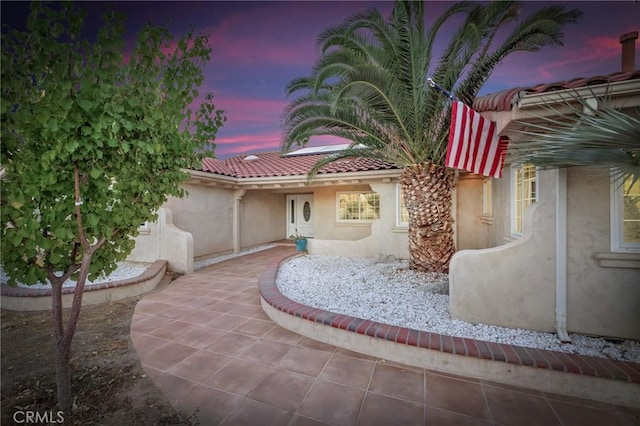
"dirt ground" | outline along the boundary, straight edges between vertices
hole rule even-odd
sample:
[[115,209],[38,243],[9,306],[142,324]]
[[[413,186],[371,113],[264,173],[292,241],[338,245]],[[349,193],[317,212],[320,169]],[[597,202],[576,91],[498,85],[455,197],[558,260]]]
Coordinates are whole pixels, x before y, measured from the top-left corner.
[[[77,330],[74,337],[71,362],[74,409],[72,413],[63,413],[58,418],[56,402],[53,341],[50,312],[25,313],[1,310],[1,425],[25,424],[27,412],[38,413],[53,423],[69,425],[197,425],[195,417],[176,412],[144,372],[129,336],[131,318],[138,299],[127,299],[121,301],[82,308]],[[166,285],[171,280],[168,276],[161,285]]]

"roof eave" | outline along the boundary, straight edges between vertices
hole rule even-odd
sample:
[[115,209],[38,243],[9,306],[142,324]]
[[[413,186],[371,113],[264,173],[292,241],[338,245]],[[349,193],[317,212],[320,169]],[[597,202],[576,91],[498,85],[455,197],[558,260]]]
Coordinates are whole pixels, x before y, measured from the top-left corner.
[[373,170],[317,174],[310,180],[307,179],[307,175],[275,176],[269,177],[237,178],[220,175],[214,173],[197,171],[193,170],[189,171],[191,178],[188,183],[210,186],[216,186],[231,189],[271,189],[290,188],[311,187],[335,185],[357,184],[366,183],[372,181],[390,181],[399,177],[402,169],[395,169]]

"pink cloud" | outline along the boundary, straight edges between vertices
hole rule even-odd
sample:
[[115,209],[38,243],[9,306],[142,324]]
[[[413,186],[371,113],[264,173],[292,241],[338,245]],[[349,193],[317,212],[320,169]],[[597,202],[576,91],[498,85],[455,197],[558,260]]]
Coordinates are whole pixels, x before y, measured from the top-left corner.
[[216,106],[225,110],[229,124],[237,124],[242,123],[243,125],[260,124],[264,124],[277,126],[279,122],[279,118],[286,104],[285,100],[259,99],[237,96],[229,97],[222,95],[216,98]]

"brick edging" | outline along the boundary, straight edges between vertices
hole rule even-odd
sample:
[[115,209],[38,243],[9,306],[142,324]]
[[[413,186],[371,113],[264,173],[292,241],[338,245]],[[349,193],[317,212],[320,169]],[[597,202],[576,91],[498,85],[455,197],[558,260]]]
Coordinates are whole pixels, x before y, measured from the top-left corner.
[[623,361],[519,346],[451,336],[390,325],[323,310],[307,306],[291,300],[280,292],[275,284],[277,273],[281,263],[300,254],[285,254],[279,258],[274,258],[269,261],[259,279],[259,289],[261,297],[270,305],[286,314],[347,331],[411,346],[492,361],[545,369],[568,373],[634,383],[640,383],[640,364],[628,361]]
[[[156,260],[141,274],[135,277],[117,281],[85,285],[84,292],[115,288],[135,284],[146,281],[157,275],[162,268],[167,264],[167,260]],[[0,295],[14,297],[29,297],[50,296],[52,293],[51,289],[37,289],[21,287],[12,287],[3,283],[0,287]],[[73,294],[75,291],[75,286],[73,287],[62,287],[62,294]]]

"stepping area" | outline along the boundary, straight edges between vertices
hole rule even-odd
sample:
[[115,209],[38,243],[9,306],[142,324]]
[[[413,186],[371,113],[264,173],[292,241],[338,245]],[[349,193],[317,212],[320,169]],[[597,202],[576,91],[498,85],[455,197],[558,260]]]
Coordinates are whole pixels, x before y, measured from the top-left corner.
[[136,306],[131,325],[131,338],[145,371],[176,409],[188,416],[194,415],[201,425],[497,425],[637,425],[640,421],[640,409],[553,394],[437,372],[380,359],[316,341],[289,331],[273,323],[263,311],[258,288],[259,280],[267,264],[294,254],[294,248],[283,246],[233,258],[207,267],[175,280],[169,285],[144,296]]

